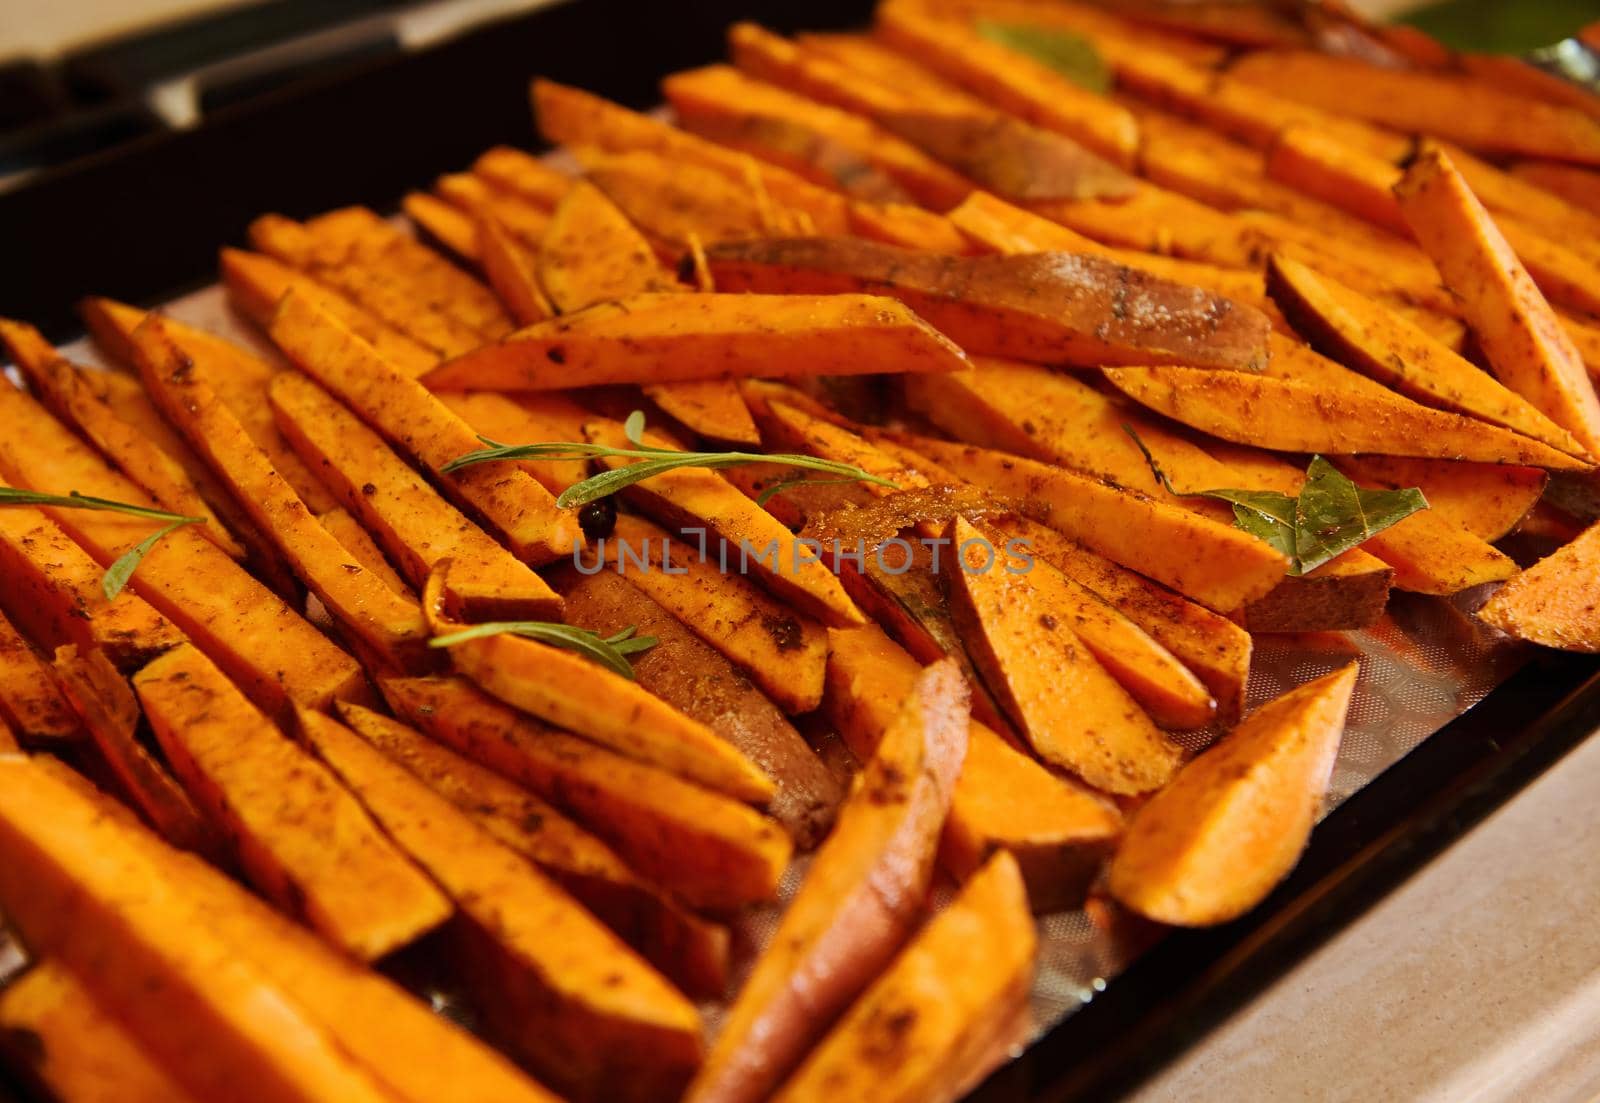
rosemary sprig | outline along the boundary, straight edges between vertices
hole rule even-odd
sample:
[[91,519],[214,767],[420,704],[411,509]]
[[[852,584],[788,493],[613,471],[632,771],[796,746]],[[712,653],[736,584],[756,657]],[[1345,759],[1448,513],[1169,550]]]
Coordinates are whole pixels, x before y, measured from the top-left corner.
[[447,648],[467,641],[503,634],[515,635],[574,651],[625,678],[633,681],[634,673],[627,656],[648,650],[659,642],[655,636],[635,636],[636,628],[631,626],[609,637],[603,637],[593,631],[556,622],[523,621],[519,622],[490,622],[476,625],[432,639],[429,646],[436,648]]
[[601,472],[566,489],[557,499],[558,508],[569,509],[602,498],[656,475],[683,468],[714,469],[760,463],[768,463],[843,476],[849,481],[863,481],[897,490],[896,484],[854,465],[797,454],[767,454],[743,452],[687,452],[649,445],[643,441],[644,413],[636,410],[625,420],[624,431],[633,448],[618,448],[586,442],[558,442],[510,446],[482,436],[478,437],[487,447],[452,460],[441,469],[447,473],[478,463],[528,459],[576,461],[610,457],[631,458],[637,462]]
[[168,523],[119,557],[109,566],[102,578],[102,590],[108,600],[114,600],[123,590],[142,561],[164,537],[186,525],[206,523],[205,517],[183,515],[162,510],[81,494],[75,491],[66,496],[10,487],[0,487],[0,506],[44,506],[116,512]]

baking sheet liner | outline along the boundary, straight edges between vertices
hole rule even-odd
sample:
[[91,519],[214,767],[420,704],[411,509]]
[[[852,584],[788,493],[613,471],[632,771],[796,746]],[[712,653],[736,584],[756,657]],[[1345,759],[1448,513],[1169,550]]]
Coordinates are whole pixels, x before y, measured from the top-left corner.
[[[1488,595],[1482,588],[1446,600],[1396,592],[1382,621],[1370,630],[1345,633],[1256,636],[1248,694],[1249,709],[1355,659],[1362,665],[1323,816],[1439,729],[1477,703],[1525,662],[1529,650],[1468,616]],[[1119,938],[1094,924],[1084,909],[1039,916],[1040,949],[1026,1038],[1018,1038],[1013,1055],[1102,992],[1132,960],[1134,940]],[[169,315],[238,341],[272,360],[280,359],[262,335],[230,308],[219,285],[178,298],[161,309]],[[735,922],[736,978],[740,980],[775,928],[783,907],[803,881],[807,860],[794,862],[782,882],[779,904],[747,911]],[[467,1023],[470,1013],[454,993],[421,979],[407,964],[403,978],[440,1012]],[[111,367],[87,339],[65,346],[62,352],[77,363]],[[0,985],[21,961],[0,930]],[[1176,737],[1189,750],[1202,749],[1218,733],[1200,730]],[[724,1005],[709,1003],[701,1006],[711,1033],[719,1028]],[[935,909],[950,897],[951,886],[942,883],[934,893]]]

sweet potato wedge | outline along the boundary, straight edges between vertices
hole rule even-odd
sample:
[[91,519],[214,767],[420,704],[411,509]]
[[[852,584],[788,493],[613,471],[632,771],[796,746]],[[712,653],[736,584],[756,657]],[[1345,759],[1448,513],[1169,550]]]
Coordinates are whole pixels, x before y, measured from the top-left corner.
[[[805,615],[832,625],[863,624],[863,618],[833,575],[819,560],[820,552],[798,541],[793,533],[741,493],[716,471],[697,468],[678,468],[636,483],[624,492],[629,499],[670,529],[685,529],[718,537],[728,546],[717,555],[738,556],[741,572],[753,568],[757,580],[776,596]],[[628,446],[620,425],[593,420],[585,428],[589,440],[621,448]],[[608,466],[619,466],[627,461],[616,456],[601,461]],[[652,445],[667,446],[658,437]]]
[[[1120,833],[1121,815],[1111,803],[1069,779],[1053,773],[991,729],[973,719],[969,725],[967,755],[955,787],[939,851],[940,863],[958,879],[969,876],[997,850],[1010,851],[1020,866],[1034,909],[1043,912],[1077,906]],[[858,761],[870,761],[922,667],[875,624],[853,629],[829,629],[827,714]]]
[[[474,433],[497,441],[521,443],[548,441],[582,441],[584,423],[593,417],[592,412],[563,395],[553,392],[511,396],[490,392],[468,392],[446,391],[437,395],[440,401],[471,427]],[[556,496],[587,476],[585,463],[567,461],[525,460],[520,465]]]
[[553,143],[574,146],[591,146],[619,153],[641,148],[716,170],[733,180],[746,180],[753,171],[763,187],[781,207],[804,212],[820,234],[834,235],[846,232],[847,226],[844,198],[778,166],[760,164],[751,158],[569,86],[541,79],[534,81],[531,91],[535,116],[542,135]]
[[[335,505],[332,496],[287,444],[273,421],[265,401],[265,390],[274,372],[273,366],[243,348],[205,331],[164,318],[169,337],[194,364],[194,369],[224,400],[255,441],[272,459],[274,464],[299,495],[316,512]],[[146,312],[103,298],[80,301],[79,310],[98,342],[115,350],[118,359],[137,371],[131,335],[148,316]]]
[[1498,229],[1446,155],[1435,148],[1414,163],[1396,189],[1402,212],[1460,300],[1463,315],[1472,327],[1496,375],[1574,437],[1592,455],[1600,456],[1600,403],[1576,348]]
[[1540,469],[1382,456],[1342,457],[1337,465],[1362,484],[1391,488],[1417,487],[1423,490],[1431,513],[1489,542],[1497,541],[1515,531],[1537,504],[1550,477]]
[[959,203],[974,185],[913,145],[859,115],[824,104],[751,77],[730,66],[716,65],[674,74],[663,81],[662,89],[684,126],[715,141],[743,149],[859,198],[874,202],[900,202],[906,193],[938,210]]
[[1567,544],[1509,581],[1477,613],[1478,618],[1514,637],[1549,647],[1582,652],[1600,652],[1600,621],[1593,595],[1595,572],[1600,563],[1600,525],[1594,525]]
[[1518,160],[1507,169],[1515,177],[1528,182],[1538,188],[1561,199],[1572,207],[1594,215],[1600,215],[1600,173],[1576,166],[1536,160]]
[[1178,926],[1205,926],[1227,921],[1251,909],[1291,870],[1305,845],[1320,808],[1340,742],[1358,667],[1352,665],[1303,685],[1256,710],[1232,733],[1187,765],[1175,780],[1135,814],[1110,869],[1109,888],[1119,902],[1150,919]]
[[[570,313],[604,301],[644,294],[686,291],[661,265],[650,244],[606,196],[589,182],[578,182],[563,197],[540,248],[537,262],[539,277],[556,308]],[[730,384],[716,380],[679,383],[644,383],[644,392],[662,408],[694,430],[717,439],[754,443],[758,438],[742,402]]]
[[1353,57],[1338,57],[1305,51],[1263,51],[1244,56],[1227,69],[1229,78],[1298,102],[1343,115],[1349,115],[1406,132],[1437,135],[1486,152],[1540,156],[1591,164],[1600,163],[1600,122],[1580,112],[1505,91],[1456,75],[1381,67]]
[[58,685],[49,665],[4,615],[0,615],[0,716],[24,743],[42,746],[64,746],[81,734],[80,724]]
[[53,667],[63,693],[82,722],[100,757],[129,803],[166,840],[177,847],[214,859],[222,857],[218,834],[205,823],[189,797],[156,758],[139,742],[137,730],[142,714],[130,686],[100,651],[81,652],[68,644],[56,652]]
[[204,656],[186,644],[157,659],[134,676],[134,686],[168,761],[207,816],[230,835],[251,882],[288,912],[300,914],[329,940],[354,955],[370,961],[408,943],[442,923],[451,912],[448,903],[391,845],[334,779],[259,713]]
[[[259,704],[275,710],[288,700],[315,705],[364,691],[360,667],[279,598],[189,526],[169,534],[144,558],[130,582],[133,591],[158,610],[225,669]],[[31,400],[13,388],[0,388],[0,411],[13,429],[0,438],[0,476],[12,484],[55,494],[82,493],[135,504],[154,504],[137,487],[113,470]],[[44,512],[102,565],[108,564],[157,530],[159,523],[115,513],[62,509]]]
[[76,429],[129,478],[149,493],[165,510],[183,515],[204,517],[209,522],[200,531],[236,560],[244,558],[244,550],[214,515],[182,467],[155,444],[121,419],[96,391],[81,369],[58,355],[38,331],[29,325],[0,318],[0,340],[27,381],[31,391],[59,418]]
[[0,1049],[19,1059],[31,1081],[40,1084],[56,1099],[69,1103],[121,1100],[130,1103],[198,1103],[198,1098],[181,1086],[101,1004],[68,967],[49,959],[37,963],[0,993]]
[[477,260],[486,278],[519,327],[529,325],[553,316],[556,311],[539,284],[534,270],[532,257],[526,248],[514,240],[504,226],[490,214],[478,218],[472,228]]
[[898,950],[923,907],[933,868],[936,845],[966,750],[968,720],[965,682],[953,664],[941,662],[920,673],[841,812],[838,822],[740,992],[713,1047],[685,1097],[692,1103],[735,1103],[762,1099],[790,1072],[829,1022],[863,990]]
[[[1010,574],[979,531],[958,516],[947,533],[960,557],[958,570],[952,574],[952,603],[967,647],[1009,715],[1037,754],[1052,765],[1067,769],[1103,791],[1132,795],[1161,787],[1176,770],[1181,754],[1084,644],[1073,627],[1071,599],[1062,575],[1047,563],[1034,562],[1027,573]],[[1059,708],[1064,696],[1072,701],[1070,709]]]
[[450,505],[375,434],[322,389],[303,376],[286,372],[274,380],[269,397],[285,432],[301,452],[337,489],[344,504],[370,531],[403,574],[419,591],[433,566],[444,558],[456,561],[451,590],[473,614],[506,618],[537,618],[559,610],[559,599],[540,577]]
[[606,634],[616,622],[634,626],[638,635],[656,639],[654,646],[631,661],[639,685],[692,719],[696,719],[743,753],[774,782],[776,789],[767,806],[767,813],[784,825],[801,850],[811,850],[826,833],[842,795],[837,782],[780,710],[722,655],[691,632],[634,583],[644,572],[627,575],[603,571],[586,577],[570,568],[555,580],[564,597],[567,622]]
[[345,725],[409,770],[499,841],[533,862],[645,958],[691,995],[718,996],[724,990],[728,965],[729,931],[691,914],[661,890],[641,879],[602,841],[527,790],[398,721],[357,705],[341,705],[337,712]]
[[528,152],[508,146],[497,146],[483,153],[473,162],[472,172],[497,189],[517,195],[535,205],[553,210],[575,181],[573,177],[557,169],[548,161]]
[[325,530],[344,548],[350,558],[364,570],[378,578],[395,594],[404,598],[414,598],[415,593],[389,563],[371,535],[350,512],[341,507],[320,515],[317,519]]
[[491,1028],[542,1076],[576,1099],[654,1100],[671,1098],[698,1062],[701,1046],[699,1017],[693,1006],[642,959],[521,856],[364,739],[325,715],[302,711],[299,718],[304,738],[396,842],[434,878],[460,909],[474,973]]
[[435,182],[436,194],[467,216],[470,224],[486,220],[502,225],[516,242],[528,248],[536,248],[549,223],[550,212],[540,205],[528,202],[519,195],[493,187],[477,175],[470,173],[453,173],[440,176]]
[[416,376],[438,362],[437,354],[340,293],[268,255],[225,247],[220,253],[220,272],[231,302],[254,323],[264,329],[268,326],[281,300],[291,290],[328,310],[388,360],[409,375]]
[[1131,113],[1073,82],[1042,62],[982,37],[960,22],[931,18],[916,5],[890,2],[878,5],[875,32],[887,43],[1005,111],[1037,126],[1059,132],[1124,168],[1131,167],[1138,145],[1138,125]]
[[1583,446],[1529,402],[1403,318],[1287,257],[1273,256],[1268,265],[1268,290],[1297,330],[1326,355],[1352,367],[1419,402],[1471,416],[1512,430],[1570,454],[1583,455]]
[[343,627],[353,634],[369,652],[397,671],[421,672],[429,663],[420,606],[396,594],[382,578],[365,570],[319,522],[204,380],[191,373],[189,360],[173,345],[160,318],[152,315],[132,336],[141,375],[151,396],[219,473],[260,530],[269,535],[293,570]]
[[[616,751],[743,800],[765,803],[776,793],[773,780],[749,758],[706,726],[681,712],[636,683],[573,652],[527,638],[504,634],[461,641],[447,649],[453,668],[497,698],[550,723],[572,731]],[[429,628],[437,637],[468,627],[450,619],[444,608],[448,566],[438,568],[422,594]],[[601,633],[608,636],[629,627],[623,623]]]
[[1199,289],[1182,287],[1094,256],[1059,254],[1007,257],[938,257],[867,242],[796,239],[729,244],[707,250],[713,274],[721,290],[823,294],[849,292],[891,296],[903,302],[970,352],[1056,364],[1175,363],[1253,371],[1264,361],[1268,320],[1254,309]]
[[388,1098],[299,1007],[273,984],[263,970],[220,936],[203,908],[176,889],[157,863],[141,855],[137,825],[104,811],[104,803],[24,756],[0,756],[0,904],[33,951],[61,962],[86,984],[112,1015],[127,1026],[147,1052],[196,1098],[278,1103],[328,1098],[377,1103]]
[[576,153],[588,179],[652,240],[673,251],[687,250],[695,239],[708,243],[741,240],[787,229],[787,223],[778,222],[765,193],[753,193],[747,182],[730,179],[717,171],[647,150],[613,154],[581,149]]
[[280,305],[270,330],[274,340],[296,365],[351,408],[395,446],[432,471],[460,507],[481,517],[498,532],[518,559],[537,564],[568,556],[584,542],[574,514],[556,508],[553,496],[527,472],[510,463],[478,465],[450,473],[443,470],[451,461],[482,447],[472,429],[420,384],[397,370],[328,313],[290,293]]
[[462,754],[523,785],[569,812],[613,845],[630,866],[696,907],[727,909],[776,898],[778,882],[789,860],[793,844],[777,824],[738,802],[549,727],[495,700],[461,678],[385,679],[380,684],[388,702],[401,717]]
[[1230,612],[1265,596],[1283,579],[1288,561],[1261,542],[1233,527],[1168,504],[1048,464],[970,446],[919,439],[917,449],[969,481],[992,492],[1025,501],[1038,508],[1045,523],[1109,559],[1134,570],[1216,611]]
[[[1464,416],[1425,407],[1396,396],[1393,400],[1348,393],[1327,394],[1310,384],[1230,372],[1212,372],[1188,368],[1106,368],[1105,375],[1112,385],[1146,407],[1222,439],[1274,450],[1338,455],[1368,453],[1538,466],[1553,470],[1586,470],[1590,464],[1513,432]],[[1265,423],[1251,411],[1273,409],[1276,415]]]
[[864,201],[852,201],[850,209],[852,235],[868,240],[927,252],[966,255],[981,251],[973,248],[969,240],[943,215],[901,203],[868,203]]
[[[408,217],[429,239],[443,246],[462,260],[478,266],[481,261],[481,247],[475,232],[473,215],[439,196],[424,192],[411,192],[402,197],[401,208]],[[502,302],[515,319],[515,312],[502,294]]]
[[169,621],[135,593],[125,591],[114,600],[106,599],[101,583],[104,569],[41,511],[10,506],[0,510],[0,604],[23,632],[49,651],[66,644],[104,652],[119,668],[132,669],[183,640],[182,634]]
[[[276,911],[212,865],[163,844],[134,824],[118,837],[172,885],[175,892],[198,908],[207,929],[226,941],[237,958],[258,967],[265,979],[298,1007],[383,1090],[383,1099],[419,1103],[445,1100],[458,1103],[489,1098],[526,1103],[555,1103],[555,1097],[523,1074],[510,1061],[376,971],[335,950],[310,931]],[[115,822],[129,823],[127,812],[64,766],[55,773]],[[429,1053],[427,1062],[395,1061],[395,1053]]]
[[894,962],[852,1006],[773,1098],[778,1103],[822,1103],[843,1098],[869,1098],[887,1103],[951,1103],[1003,1056],[1006,1047],[1012,1044],[1033,977],[1037,940],[1017,862],[1007,853],[993,856],[965,885],[946,910],[929,921]]
[[600,305],[519,331],[509,339],[453,359],[425,375],[422,382],[434,389],[546,390],[611,383],[668,382],[760,376],[956,371],[966,361],[957,347],[902,304],[878,295],[818,293],[767,295],[721,294],[649,294]]

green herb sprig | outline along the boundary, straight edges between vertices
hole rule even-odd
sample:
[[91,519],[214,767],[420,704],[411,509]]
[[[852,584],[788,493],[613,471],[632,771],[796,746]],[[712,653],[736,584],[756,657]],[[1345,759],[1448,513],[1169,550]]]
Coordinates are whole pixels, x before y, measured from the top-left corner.
[[973,27],[978,35],[1017,53],[1023,54],[1058,73],[1076,85],[1099,94],[1106,94],[1111,89],[1112,79],[1110,67],[1090,40],[1083,36],[1064,29],[1031,24],[978,19]]
[[1129,424],[1122,427],[1138,446],[1158,483],[1171,494],[1182,497],[1204,497],[1231,503],[1237,527],[1267,542],[1290,559],[1290,575],[1301,576],[1428,506],[1421,488],[1390,490],[1363,490],[1320,455],[1313,457],[1298,497],[1270,491],[1221,488],[1187,492],[1174,487],[1146,445]]
[[43,506],[117,512],[133,516],[169,522],[115,560],[107,569],[102,578],[102,591],[108,600],[114,600],[123,590],[140,564],[162,539],[178,529],[191,524],[204,524],[207,518],[182,515],[167,511],[80,494],[75,491],[66,496],[10,487],[0,487],[0,506]]
[[431,639],[430,646],[434,648],[447,648],[472,640],[504,634],[515,635],[573,651],[630,680],[634,680],[634,672],[627,656],[645,651],[659,643],[655,636],[635,636],[636,628],[631,626],[609,637],[602,637],[597,632],[556,622],[524,621],[520,622],[487,622]]
[[638,461],[601,472],[566,489],[557,499],[558,508],[569,509],[603,498],[656,475],[684,468],[717,469],[751,464],[768,463],[844,476],[846,481],[862,481],[898,490],[897,484],[852,465],[799,454],[767,454],[743,452],[688,452],[648,445],[643,439],[645,413],[636,410],[627,417],[623,431],[634,448],[618,448],[586,442],[558,442],[512,446],[479,436],[486,448],[456,458],[441,468],[446,473],[484,462],[533,459],[563,461],[584,461],[595,458],[622,457]]

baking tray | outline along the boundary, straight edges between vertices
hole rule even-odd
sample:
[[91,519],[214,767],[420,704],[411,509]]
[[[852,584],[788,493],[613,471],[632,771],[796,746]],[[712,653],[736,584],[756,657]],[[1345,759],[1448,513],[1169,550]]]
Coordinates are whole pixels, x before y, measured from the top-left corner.
[[[639,108],[657,102],[657,81],[668,72],[723,57],[723,30],[737,18],[755,18],[778,30],[850,28],[867,22],[872,5],[862,2],[629,4],[608,0],[567,0],[419,53],[376,62],[215,114],[197,129],[155,137],[40,176],[0,198],[0,238],[11,262],[0,268],[0,313],[32,320],[60,343],[81,335],[72,305],[82,294],[106,294],[147,306],[165,305],[214,281],[216,246],[238,241],[249,219],[268,209],[300,217],[356,201],[387,209],[403,194],[497,143],[527,146],[532,136],[525,86],[534,72],[567,81]],[[973,1092],[974,1100],[1103,1098],[1130,1087],[1215,1024],[1600,726],[1600,660],[1524,649],[1511,656],[1475,635],[1464,653],[1487,665],[1463,678],[1447,664],[1433,671],[1434,688],[1476,705],[1431,735],[1370,719],[1362,737],[1382,743],[1369,770],[1334,786],[1338,806],[1322,821],[1295,873],[1262,905],[1233,924],[1206,931],[1174,932],[1126,966],[1069,971],[1051,998],[1074,1009]],[[1413,625],[1442,617],[1458,630],[1469,621],[1443,602],[1400,596],[1394,621]],[[1295,641],[1273,641],[1279,663],[1293,665]],[[1374,674],[1368,699],[1386,697],[1382,674]],[[1366,641],[1382,657],[1391,643],[1380,636]],[[1443,629],[1436,623],[1418,634],[1434,640]]]

